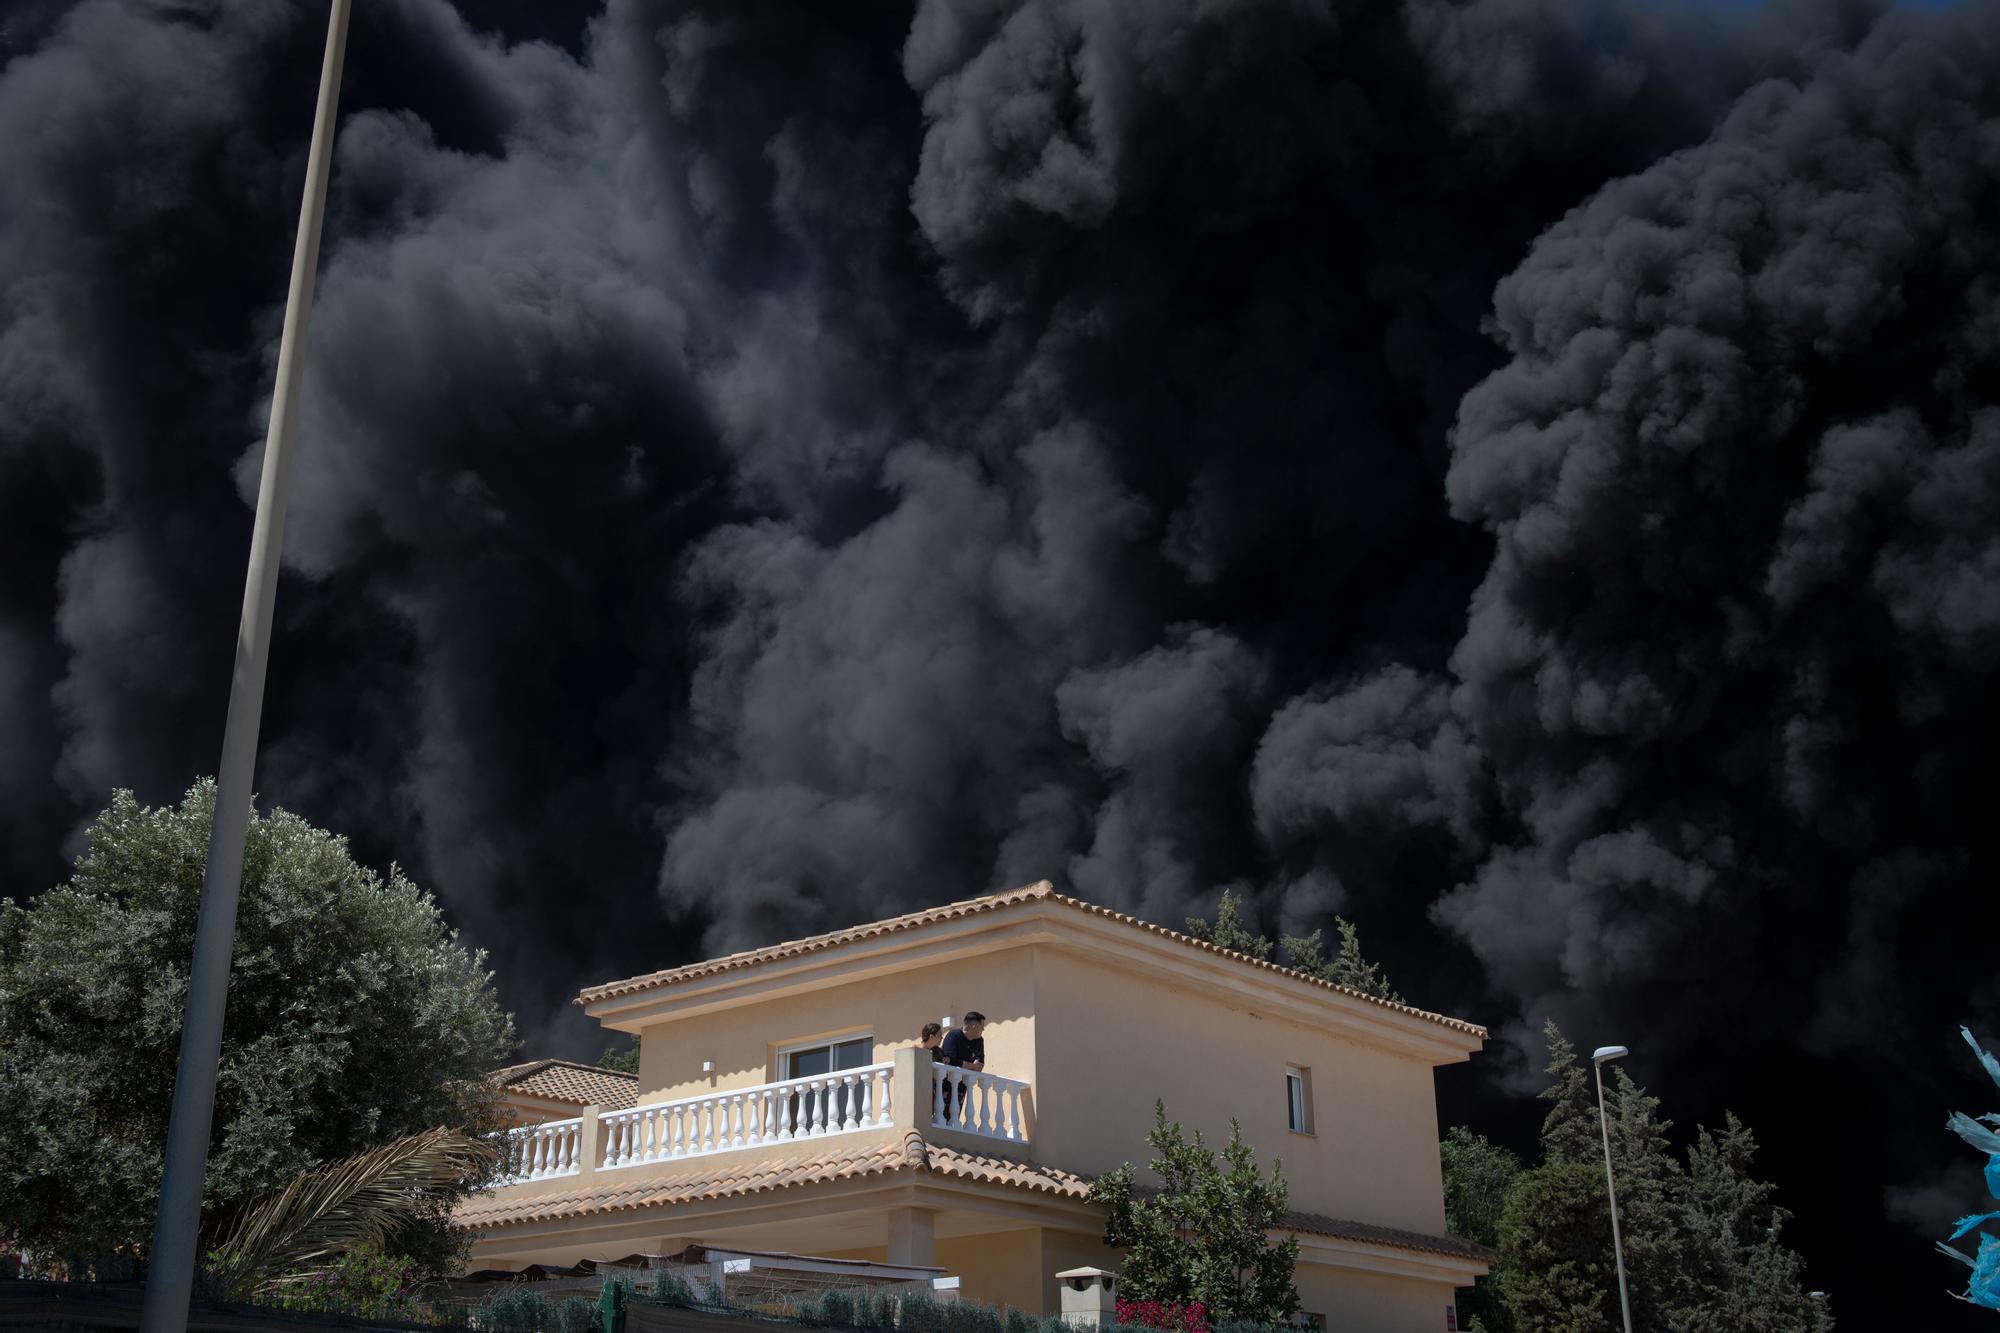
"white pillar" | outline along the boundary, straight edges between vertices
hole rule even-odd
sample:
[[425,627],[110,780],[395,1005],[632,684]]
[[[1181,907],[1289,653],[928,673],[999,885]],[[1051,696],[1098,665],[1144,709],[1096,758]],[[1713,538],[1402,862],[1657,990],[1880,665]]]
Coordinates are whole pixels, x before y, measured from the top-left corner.
[[910,1047],[897,1050],[894,1054],[889,1103],[890,1123],[899,1129],[927,1134],[932,1127],[934,1064],[931,1053],[921,1048]]
[[603,1151],[599,1106],[591,1105],[583,1109],[577,1134],[577,1175],[587,1178],[595,1174]]

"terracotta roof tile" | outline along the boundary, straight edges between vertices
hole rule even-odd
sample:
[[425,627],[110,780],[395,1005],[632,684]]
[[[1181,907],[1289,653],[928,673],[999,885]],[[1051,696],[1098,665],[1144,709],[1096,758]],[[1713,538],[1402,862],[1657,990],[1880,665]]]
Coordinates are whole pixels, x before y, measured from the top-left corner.
[[1296,1212],[1288,1215],[1287,1224],[1293,1230],[1351,1240],[1490,1263],[1496,1256],[1492,1250],[1456,1236],[1436,1235],[1380,1226],[1348,1219],[1337,1219],[1317,1214]]
[[987,1157],[924,1142],[914,1133],[907,1137],[916,1140],[925,1157],[924,1167],[933,1173],[985,1183],[1007,1185],[1041,1193],[1076,1199],[1087,1198],[1091,1182],[1087,1178],[1051,1167]]
[[1027,902],[1044,901],[1114,921],[1269,972],[1296,979],[1391,1010],[1427,1020],[1483,1040],[1489,1035],[1485,1027],[1402,1003],[1388,1001],[1269,961],[1257,959],[1142,919],[1056,892],[1049,880],[1027,886],[888,919],[587,988],[578,995],[576,1003],[587,1004],[761,964],[818,952],[849,943],[895,934],[942,922],[985,914]]
[[[476,1230],[744,1196],[839,1180],[922,1172],[1079,1200],[1088,1198],[1089,1179],[1050,1167],[993,1158],[927,1142],[913,1130],[898,1141],[828,1151],[808,1157],[742,1160],[727,1155],[703,1159],[695,1169],[623,1184],[610,1177],[613,1183],[511,1199],[501,1196],[480,1196],[461,1204],[454,1215],[458,1226]],[[1428,1253],[1490,1261],[1492,1253],[1467,1241],[1305,1213],[1292,1213],[1287,1225],[1295,1230]]]
[[[743,1196],[810,1184],[879,1174],[905,1168],[905,1143],[876,1144],[860,1148],[836,1148],[807,1157],[745,1160],[735,1154],[699,1159],[690,1169],[667,1175],[628,1171],[607,1172],[595,1177],[601,1183],[582,1189],[541,1193],[522,1198],[508,1198],[506,1193],[477,1197],[459,1206],[454,1215],[458,1225],[477,1229]],[[618,1177],[639,1177],[625,1182]]]
[[596,1105],[607,1110],[629,1109],[636,1100],[637,1076],[619,1071],[557,1059],[543,1059],[497,1070],[490,1076],[504,1091],[582,1106]]

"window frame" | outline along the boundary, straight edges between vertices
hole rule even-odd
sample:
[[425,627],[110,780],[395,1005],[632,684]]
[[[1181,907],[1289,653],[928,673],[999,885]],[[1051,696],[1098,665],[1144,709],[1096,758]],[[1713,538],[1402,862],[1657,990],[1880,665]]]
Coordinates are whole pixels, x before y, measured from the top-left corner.
[[[773,1055],[771,1082],[788,1082],[794,1078],[821,1077],[845,1071],[835,1067],[833,1050],[837,1047],[859,1041],[868,1042],[868,1056],[858,1068],[864,1068],[875,1063],[873,1058],[875,1045],[872,1029],[864,1028],[829,1037],[817,1037],[776,1046]],[[826,1075],[793,1075],[789,1070],[793,1056],[824,1048],[829,1054],[829,1069]]]
[[1289,1062],[1285,1067],[1286,1083],[1286,1113],[1289,1132],[1309,1137],[1316,1136],[1313,1106],[1311,1067]]

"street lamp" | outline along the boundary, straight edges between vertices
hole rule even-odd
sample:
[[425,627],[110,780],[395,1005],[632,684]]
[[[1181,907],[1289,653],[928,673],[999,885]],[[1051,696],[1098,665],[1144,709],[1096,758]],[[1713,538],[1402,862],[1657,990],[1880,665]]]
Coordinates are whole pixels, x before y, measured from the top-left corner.
[[1605,1107],[1602,1082],[1602,1067],[1606,1063],[1629,1055],[1628,1048],[1621,1046],[1606,1046],[1595,1049],[1592,1057],[1605,1154],[1607,1177],[1607,1196],[1609,1201],[1622,1316],[1625,1333],[1632,1333],[1632,1322],[1626,1276],[1623,1264],[1608,1127],[1608,1115]]
[[297,418],[305,339],[318,256],[350,0],[331,0],[329,23],[260,480],[196,935],[190,969],[162,1177],[141,1319],[143,1333],[182,1333],[186,1326],[198,1245],[199,1225],[267,662],[280,560],[291,444]]

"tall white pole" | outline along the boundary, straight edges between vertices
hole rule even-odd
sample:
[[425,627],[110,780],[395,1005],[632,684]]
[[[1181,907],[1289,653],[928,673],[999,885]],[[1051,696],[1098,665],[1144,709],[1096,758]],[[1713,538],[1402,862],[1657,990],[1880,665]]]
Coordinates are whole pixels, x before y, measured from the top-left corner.
[[1611,1150],[1608,1131],[1608,1115],[1606,1111],[1602,1083],[1602,1059],[1593,1059],[1607,1172],[1607,1194],[1609,1202],[1624,1333],[1632,1333],[1632,1321],[1626,1275],[1622,1259],[1622,1248],[1616,1204]]
[[318,256],[350,1],[332,0],[331,10],[258,495],[197,929],[193,952],[159,1201],[151,1249],[141,1326],[148,1333],[180,1333],[185,1329],[198,1250],[201,1208],[272,621],[281,550],[287,486],[308,321]]

